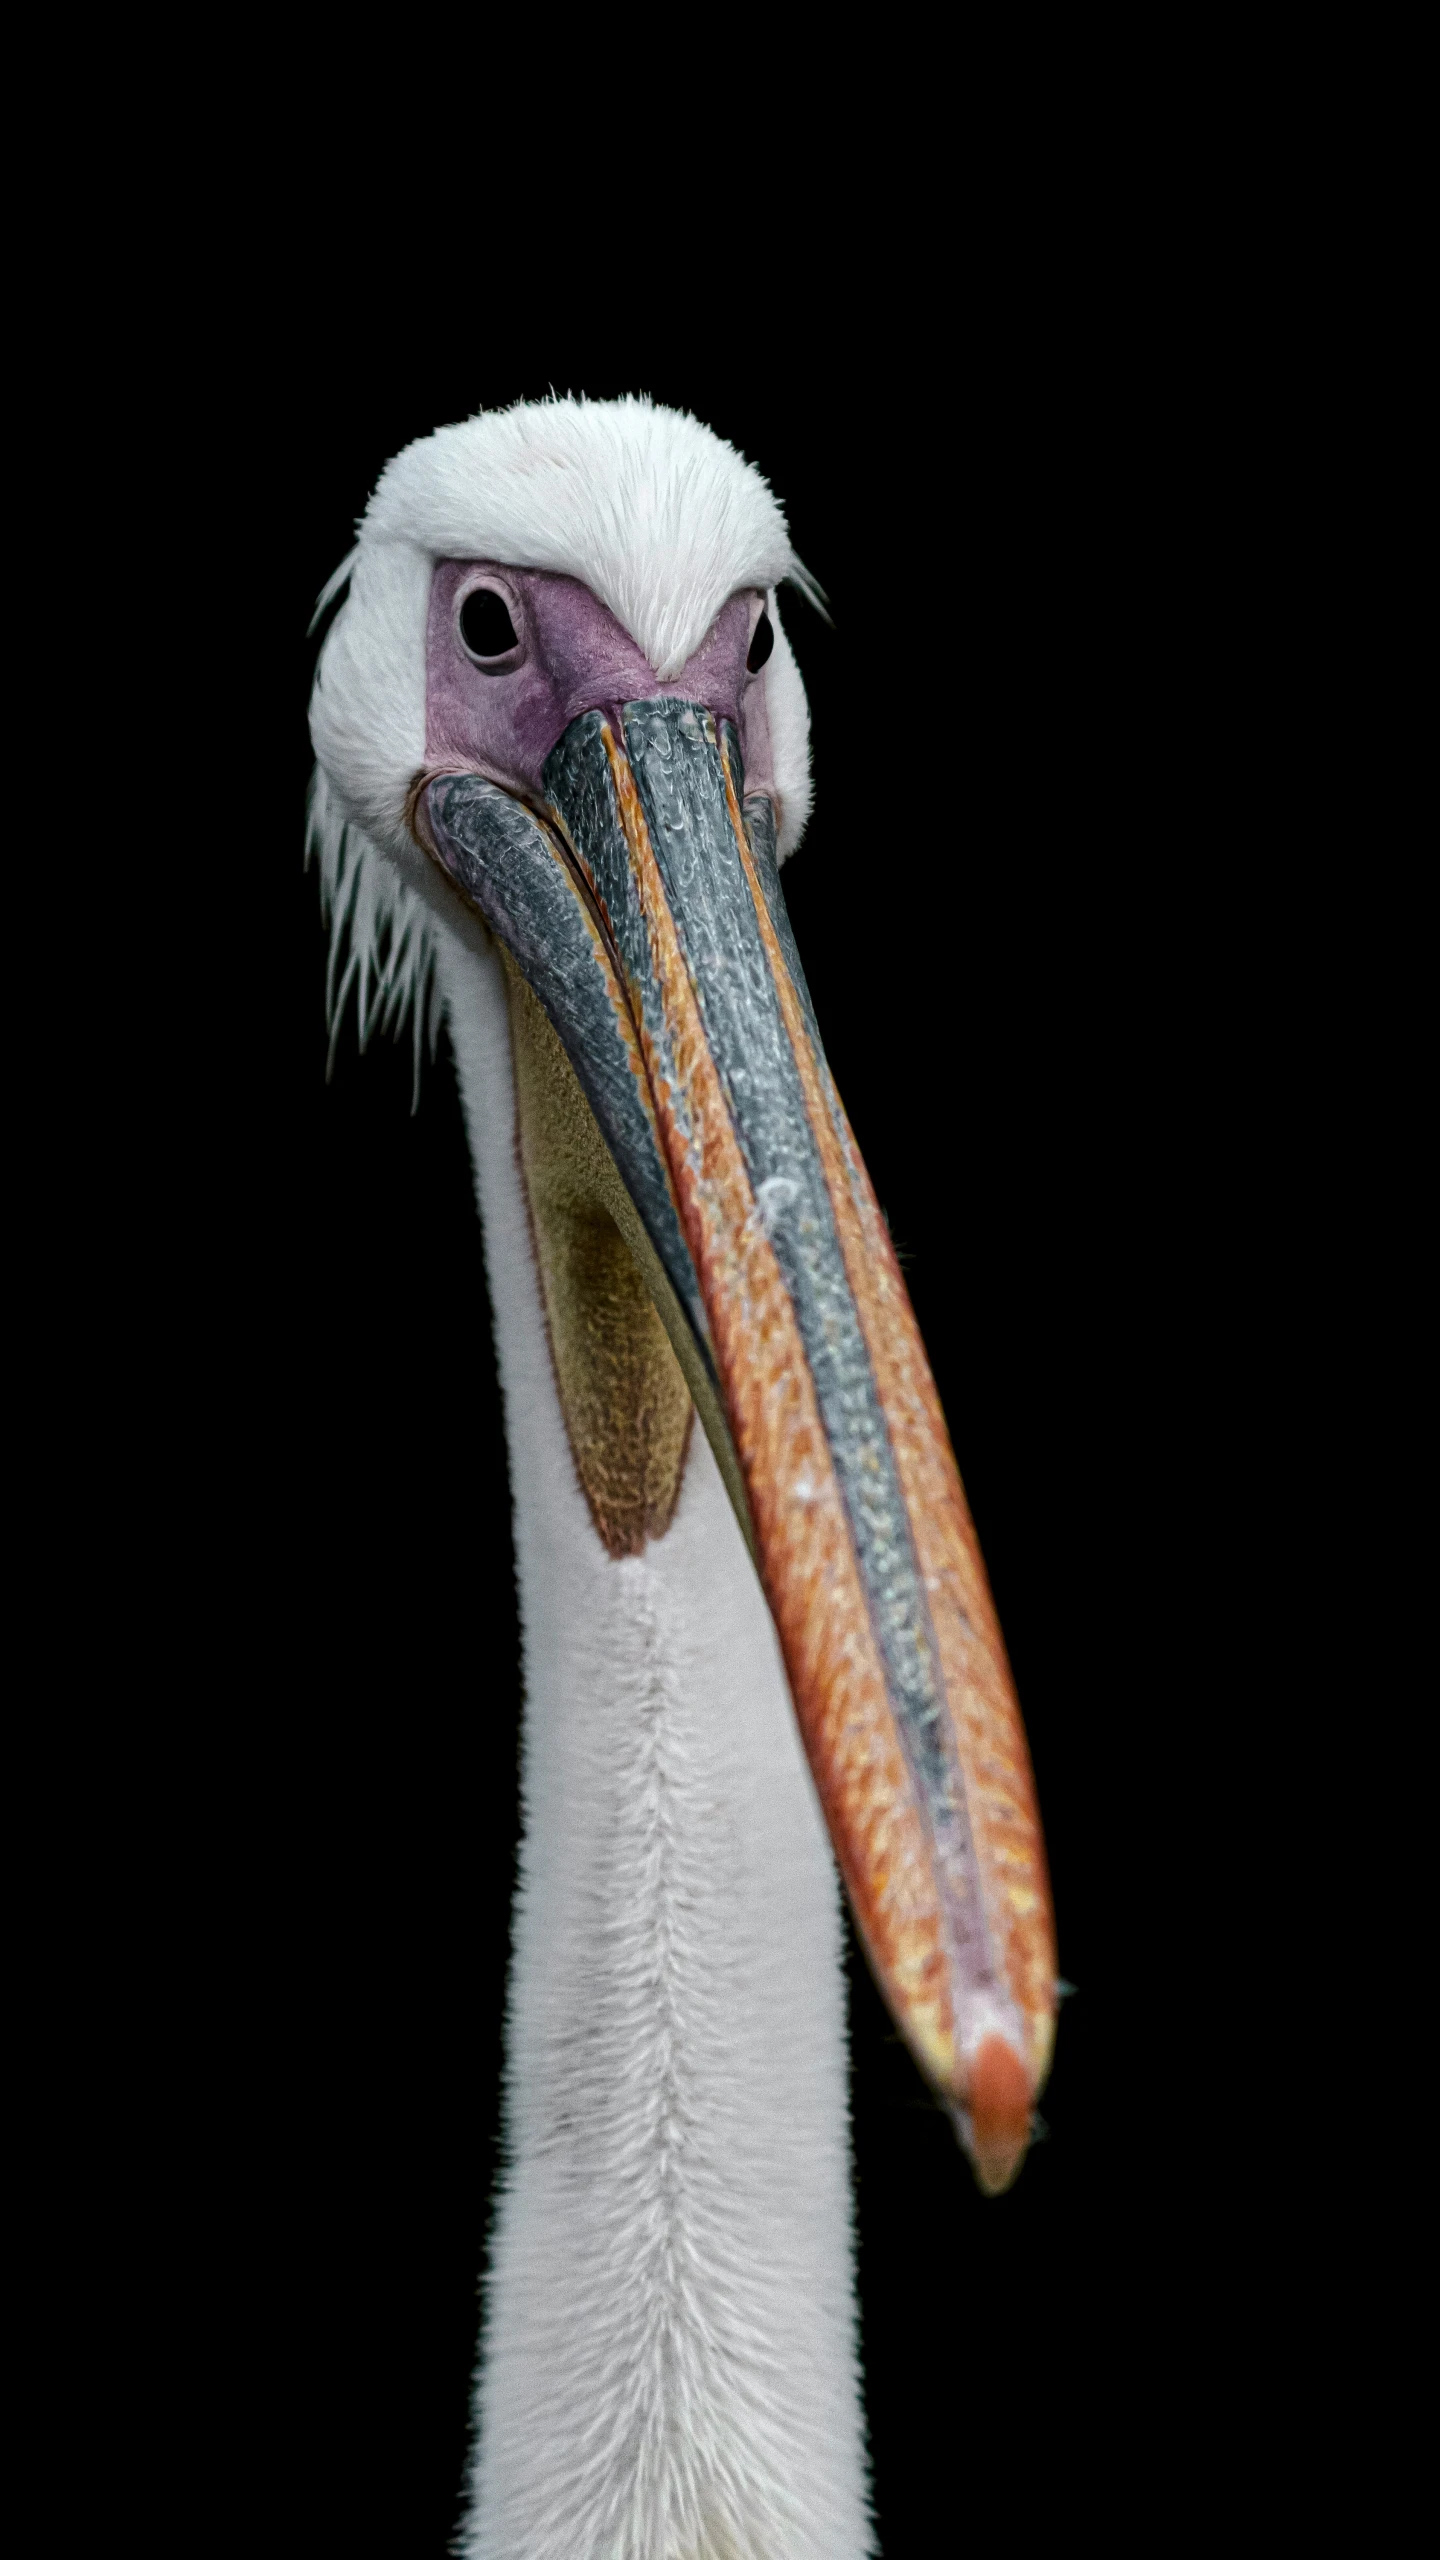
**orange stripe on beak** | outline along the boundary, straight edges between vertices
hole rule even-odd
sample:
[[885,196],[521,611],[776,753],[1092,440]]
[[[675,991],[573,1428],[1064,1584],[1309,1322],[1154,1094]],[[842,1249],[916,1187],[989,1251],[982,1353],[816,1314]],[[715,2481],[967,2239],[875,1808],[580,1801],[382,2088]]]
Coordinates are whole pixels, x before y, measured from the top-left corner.
[[[652,1199],[646,1222],[677,1214],[720,1395],[754,1540],[808,1755],[857,1922],[882,1990],[923,2071],[947,2104],[983,2187],[996,2193],[1016,2175],[1053,2046],[1057,1970],[1049,1891],[1028,1752],[996,1613],[927,1360],[886,1227],[820,1049],[782,906],[762,799],[753,844],[741,806],[737,745],[702,707],[663,698],[624,705],[624,742],[599,710],[576,720],[547,760],[546,787],[630,1008],[667,1181],[658,1195],[641,1148],[624,1139],[615,1160]],[[552,1011],[563,1038],[572,999],[560,988]],[[571,1053],[599,1070],[574,1026]]]
[[709,1320],[721,1385],[754,1520],[761,1574],[775,1620],[811,1765],[846,1883],[874,1963],[929,2077],[947,2089],[953,2081],[955,2050],[945,1937],[925,1832],[900,1739],[795,1311],[762,1221],[713,1060],[629,765],[607,724],[602,732],[684,1101],[682,1118],[667,1061],[646,1042],[657,1115]]
[[[816,1056],[757,873],[726,760],[727,803],[826,1177],[847,1273],[876,1379],[926,1590],[963,1775],[987,1925],[1026,2037],[1022,2061],[1032,2098],[1043,2084],[1053,2051],[1057,1967],[1052,1905],[1041,1825],[1024,1727],[987,1576],[926,1355],[886,1224],[832,1079]],[[952,2095],[968,2103],[974,2057],[962,2051]]]

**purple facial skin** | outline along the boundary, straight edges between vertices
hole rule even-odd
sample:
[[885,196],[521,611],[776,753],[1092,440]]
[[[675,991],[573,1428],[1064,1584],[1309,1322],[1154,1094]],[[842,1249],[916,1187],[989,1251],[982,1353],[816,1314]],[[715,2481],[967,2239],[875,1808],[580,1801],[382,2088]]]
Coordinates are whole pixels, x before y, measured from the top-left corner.
[[[598,707],[620,736],[620,704],[664,695],[696,703],[733,722],[740,733],[747,791],[773,792],[764,673],[747,674],[746,661],[765,598],[754,590],[731,596],[679,676],[662,684],[636,642],[586,587],[570,576],[480,562],[441,561],[435,567],[430,598],[427,641],[427,768],[477,772],[533,803],[543,800],[542,769],[551,749],[575,717]],[[460,637],[459,616],[469,594],[485,586],[504,598],[517,636],[517,647],[486,663],[477,663]]]

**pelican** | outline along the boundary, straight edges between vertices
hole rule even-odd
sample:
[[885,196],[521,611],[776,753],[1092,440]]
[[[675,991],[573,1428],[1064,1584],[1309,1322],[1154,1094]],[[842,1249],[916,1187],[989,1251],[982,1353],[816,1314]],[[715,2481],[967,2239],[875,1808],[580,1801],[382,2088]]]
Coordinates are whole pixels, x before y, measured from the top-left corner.
[[[762,475],[695,419],[637,399],[529,403],[438,430],[389,463],[320,609],[336,606],[313,684],[311,833],[335,936],[335,995],[431,1037],[447,1021],[475,1173],[508,1438],[524,1654],[523,1829],[507,2023],[506,2153],[487,2276],[466,2560],[853,2560],[873,2550],[856,2350],[840,1886],[896,2023],[988,2194],[1017,2175],[1052,2051],[1057,1983],[1048,1884],[1026,1744],[987,1581],[927,1363],[883,1220],[829,1072],[779,882],[811,811],[808,706],[776,598],[784,581],[820,601]],[[885,1040],[920,908],[905,893],[914,840],[886,824],[886,765],[866,748],[859,692],[855,767],[877,816],[874,904],[855,922],[883,951],[873,1035]],[[410,1317],[451,1358],[486,1357],[476,1313],[419,1270]],[[463,1570],[464,1521],[450,1524],[450,1568]]]

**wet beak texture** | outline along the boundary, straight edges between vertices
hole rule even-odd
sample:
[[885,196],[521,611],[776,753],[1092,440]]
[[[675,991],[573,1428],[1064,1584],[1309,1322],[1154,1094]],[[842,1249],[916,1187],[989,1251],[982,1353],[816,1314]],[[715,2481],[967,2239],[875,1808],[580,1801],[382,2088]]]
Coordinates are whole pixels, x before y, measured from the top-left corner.
[[[885,1225],[824,1059],[779,888],[769,801],[744,802],[738,739],[703,708],[666,698],[625,704],[619,727],[598,711],[574,721],[552,752],[543,777],[569,901],[593,943],[584,967],[629,1020],[605,1035],[633,1090],[600,1121],[717,1388],[812,1770],[869,1959],[918,2062],[949,2107],[984,2188],[1000,2190],[1018,2170],[1054,2038],[1055,1956],[1044,1852],[1023,1728],[987,1580],[924,1351]],[[565,1016],[574,992],[542,985],[516,952],[595,1101]]]

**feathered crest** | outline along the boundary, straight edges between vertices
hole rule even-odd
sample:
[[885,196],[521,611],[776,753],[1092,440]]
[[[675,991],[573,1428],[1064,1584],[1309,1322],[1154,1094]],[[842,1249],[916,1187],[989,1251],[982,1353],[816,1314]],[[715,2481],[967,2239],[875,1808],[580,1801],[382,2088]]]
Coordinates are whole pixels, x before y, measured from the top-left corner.
[[326,987],[327,1025],[330,1033],[327,1078],[332,1069],[344,1013],[353,986],[360,1048],[364,1050],[375,1028],[397,1035],[409,1014],[412,1025],[414,1076],[412,1109],[418,1108],[423,1048],[434,1058],[443,1008],[437,972],[434,923],[394,867],[337,808],[323,769],[317,766],[310,787],[307,815],[306,864],[316,856],[323,914],[331,929]]

